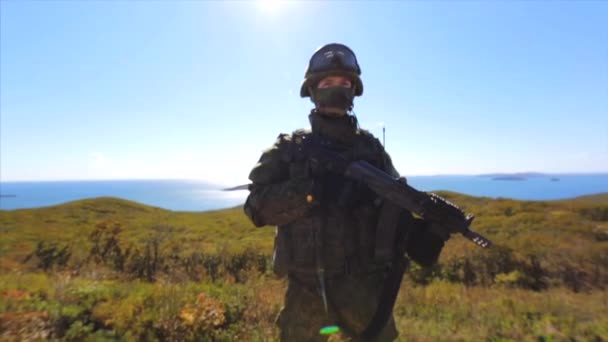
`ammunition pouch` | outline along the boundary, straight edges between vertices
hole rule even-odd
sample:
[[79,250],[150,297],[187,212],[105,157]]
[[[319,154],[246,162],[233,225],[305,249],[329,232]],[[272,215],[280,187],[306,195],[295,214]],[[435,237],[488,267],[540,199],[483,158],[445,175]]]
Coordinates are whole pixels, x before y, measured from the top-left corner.
[[[382,204],[376,230],[375,245],[373,259],[376,264],[383,264],[392,262],[402,257],[405,251],[406,240],[409,238],[410,226],[413,218],[410,212],[401,208],[393,202],[384,200]],[[406,184],[406,179],[403,177],[398,180]]]
[[385,200],[380,211],[380,213],[376,230],[375,245],[373,253],[373,261],[377,264],[387,264],[395,259],[396,236],[403,210],[391,202]]

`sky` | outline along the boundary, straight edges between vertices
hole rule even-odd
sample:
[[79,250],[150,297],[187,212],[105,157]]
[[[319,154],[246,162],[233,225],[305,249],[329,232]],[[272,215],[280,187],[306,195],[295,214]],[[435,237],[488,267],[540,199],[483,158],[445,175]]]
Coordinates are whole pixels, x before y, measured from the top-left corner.
[[273,144],[278,134],[309,126],[308,115],[313,103],[298,96],[308,58],[319,46],[336,41],[352,47],[362,68],[363,96],[356,98],[354,110],[362,126],[382,140],[382,126],[386,127],[386,148],[400,173],[406,176],[538,171],[551,173],[608,172],[608,2],[561,1],[369,1],[292,2],[274,1],[221,2],[216,1],[32,1],[0,0],[0,181],[114,179],[194,179],[223,184],[242,184],[264,150]]

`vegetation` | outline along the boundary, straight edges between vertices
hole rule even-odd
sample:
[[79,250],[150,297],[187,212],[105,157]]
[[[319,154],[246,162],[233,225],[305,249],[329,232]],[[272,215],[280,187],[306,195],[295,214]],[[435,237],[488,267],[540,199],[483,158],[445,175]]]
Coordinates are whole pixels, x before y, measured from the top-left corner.
[[[255,228],[238,208],[206,212],[175,212],[114,198],[96,198],[36,209],[0,211],[0,339],[14,341],[45,339],[72,340],[143,340],[258,341],[275,340],[277,335],[274,320],[280,308],[286,283],[272,275],[270,264],[274,231],[270,228]],[[589,196],[563,201],[520,201],[474,197],[442,191],[443,196],[476,215],[474,228],[495,242],[492,250],[481,250],[461,237],[453,237],[446,246],[438,264],[430,269],[412,268],[404,281],[395,309],[395,318],[402,340],[480,340],[497,341],[608,340],[608,194]]]

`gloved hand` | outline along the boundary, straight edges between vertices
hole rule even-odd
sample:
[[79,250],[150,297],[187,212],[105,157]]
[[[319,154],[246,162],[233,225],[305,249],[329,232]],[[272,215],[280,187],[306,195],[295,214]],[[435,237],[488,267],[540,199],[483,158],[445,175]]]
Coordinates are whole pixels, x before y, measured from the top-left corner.
[[313,208],[319,205],[319,186],[313,179],[291,179],[281,183],[268,185],[251,185],[250,192],[244,207],[245,212],[251,219],[254,224],[259,227],[266,225],[280,225],[288,223],[307,214]]
[[413,226],[407,243],[406,251],[409,257],[414,261],[424,267],[429,267],[436,263],[444,245],[444,239],[429,231],[429,227],[433,223],[420,219],[413,218],[412,222]]

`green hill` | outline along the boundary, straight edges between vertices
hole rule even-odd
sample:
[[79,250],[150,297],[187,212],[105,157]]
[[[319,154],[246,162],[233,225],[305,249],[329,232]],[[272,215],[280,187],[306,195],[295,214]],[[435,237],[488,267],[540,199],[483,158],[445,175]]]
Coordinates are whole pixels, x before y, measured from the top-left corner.
[[598,204],[608,204],[608,193],[601,193],[597,194],[582,196],[574,198],[573,200],[580,201],[590,202]]
[[[270,267],[274,228],[254,228],[240,208],[203,212],[176,212],[115,198],[103,197],[72,202],[44,208],[0,211],[0,329],[3,339],[17,340],[42,338],[81,339],[208,340],[272,340],[277,335],[273,321],[281,305],[285,282],[273,277]],[[496,244],[491,250],[481,250],[460,236],[455,236],[447,243],[438,265],[430,269],[412,268],[406,278],[395,309],[396,321],[403,337],[414,340],[436,339],[451,335],[457,340],[487,339],[497,341],[551,339],[597,340],[608,339],[608,293],[608,193],[557,201],[520,201],[469,196],[448,192],[439,193],[476,216],[472,227],[492,240]]]
[[0,228],[3,238],[0,242],[0,257],[10,256],[18,257],[30,250],[41,240],[73,244],[76,250],[85,247],[88,235],[99,222],[109,221],[119,223],[123,229],[122,237],[125,242],[141,242],[153,235],[161,234],[181,245],[183,254],[195,250],[215,253],[220,248],[227,248],[231,250],[242,250],[246,247],[271,249],[273,232],[268,229],[257,229],[249,221],[240,208],[202,212],[177,212],[149,206],[122,199],[107,197],[91,199],[81,200],[43,208],[0,211]]
[[[272,250],[274,228],[255,228],[244,214],[241,207],[222,210],[203,212],[181,212],[166,210],[116,198],[102,197],[71,202],[60,205],[34,209],[0,211],[0,233],[4,236],[0,243],[0,265],[11,265],[29,255],[40,241],[70,246],[73,258],[84,259],[91,249],[90,235],[100,224],[120,226],[119,244],[124,249],[130,246],[142,246],[154,239],[161,240],[164,245],[178,246],[176,253],[183,258],[195,252],[207,254],[227,253],[236,254],[249,250],[269,256]],[[469,196],[450,192],[439,193],[476,216],[473,228],[494,241],[502,253],[508,253],[508,258],[521,260],[532,257],[546,259],[546,263],[563,263],[587,269],[584,265],[590,261],[603,265],[608,251],[606,242],[608,231],[608,193],[557,201],[520,201]],[[441,263],[445,264],[464,257],[483,257],[489,253],[483,252],[461,237],[457,236],[450,240],[442,255]]]

